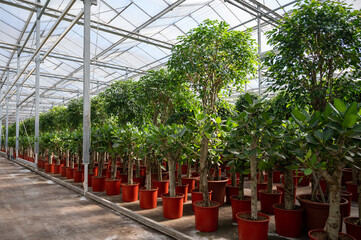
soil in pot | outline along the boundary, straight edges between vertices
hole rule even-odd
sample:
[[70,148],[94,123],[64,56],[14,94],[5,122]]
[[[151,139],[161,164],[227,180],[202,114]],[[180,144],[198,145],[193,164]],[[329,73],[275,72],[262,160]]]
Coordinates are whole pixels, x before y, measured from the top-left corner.
[[111,196],[115,195],[119,195],[120,193],[121,183],[121,179],[117,179],[113,180],[109,179],[106,179],[105,182],[106,195]]
[[303,215],[304,210],[303,208],[299,206],[295,206],[295,209],[291,210],[287,210],[284,208],[284,204],[274,204],[273,206],[274,210],[275,220],[276,231],[279,235],[287,237],[298,238],[302,235]]
[[139,192],[139,196],[140,208],[145,209],[153,209],[157,207],[157,197],[158,189],[153,189],[147,190],[143,187],[144,188],[140,188]]
[[268,214],[274,214],[273,207],[274,204],[278,204],[281,203],[281,198],[282,192],[280,191],[274,190],[271,192],[269,193],[265,191],[267,190],[260,190],[259,192],[260,196],[261,208],[261,212]]
[[133,202],[138,200],[138,197],[139,183],[134,184],[130,185],[126,184],[122,184],[122,198],[123,202]]
[[176,194],[176,196],[174,197],[170,197],[169,194],[163,194],[162,196],[163,216],[164,218],[171,219],[176,219],[182,217],[183,213],[183,204],[184,194]]
[[[193,203],[198,201],[202,201],[203,200],[203,196],[202,192],[199,192],[199,189],[194,189],[191,193],[192,207],[193,212],[194,210],[194,208]],[[209,194],[209,199],[211,200],[212,195],[212,191],[210,189]]]
[[[310,240],[328,240],[327,233],[322,229],[315,229],[308,232],[308,237],[309,235]],[[356,240],[355,238],[349,235],[340,232],[338,238],[340,240]]]
[[226,191],[226,186],[228,179],[226,178],[222,178],[222,180],[216,180],[212,181],[208,180],[208,189],[212,191],[212,200],[220,203],[220,206],[223,206],[224,202],[225,195]]
[[347,217],[349,218],[345,218],[344,221],[346,226],[346,230],[347,234],[351,235],[352,236],[357,240],[361,240],[361,225],[358,224],[358,218],[356,217]]
[[237,213],[242,212],[246,212],[251,211],[251,197],[249,196],[244,196],[246,197],[242,200],[239,199],[238,196],[234,195],[230,197],[232,212],[232,218],[234,222],[237,222],[237,216],[236,218]]
[[218,228],[218,224],[219,208],[220,204],[219,202],[211,201],[210,207],[207,207],[203,206],[203,202],[202,201],[198,201],[193,203],[194,210],[195,214],[195,226],[198,231],[205,232],[213,232],[217,230]]
[[239,240],[267,240],[268,238],[268,227],[270,219],[267,215],[261,213],[257,213],[257,217],[259,219],[256,221],[252,220],[251,217],[251,213],[249,212],[241,212],[236,215],[237,219],[238,227],[238,234]]

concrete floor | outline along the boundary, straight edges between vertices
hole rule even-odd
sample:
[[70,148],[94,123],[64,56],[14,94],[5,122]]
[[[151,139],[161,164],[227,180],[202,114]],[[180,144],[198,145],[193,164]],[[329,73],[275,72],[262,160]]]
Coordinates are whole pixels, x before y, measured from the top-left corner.
[[125,239],[171,239],[166,236],[110,209],[97,204],[74,192],[40,176],[0,156],[0,240],[19,240],[23,239],[32,240],[57,239],[61,240],[70,239],[104,239],[108,240]]
[[[35,233],[28,232],[29,226],[32,230],[37,228],[37,232],[42,231],[45,237],[57,236],[51,239],[69,239],[65,236],[72,236],[71,239],[81,239],[85,238],[96,239],[129,239],[137,238],[142,239],[145,235],[147,239],[166,239],[159,233],[155,232],[111,211],[89,201],[77,194],[4,159],[0,157],[0,178],[7,181],[0,181],[0,239],[20,239],[26,236],[36,237]],[[122,202],[121,195],[115,196],[106,196],[105,192],[95,194],[110,201],[166,226],[173,228],[193,238],[202,240],[211,239],[238,240],[238,233],[237,224],[231,221],[231,205],[225,205],[220,208],[218,231],[210,233],[203,233],[196,230],[194,223],[194,215],[191,209],[191,196],[188,194],[188,202],[184,204],[183,218],[170,220],[164,218],[161,198],[158,198],[158,207],[154,209],[144,210],[139,207],[139,201],[128,203]],[[270,215],[271,219],[269,226],[269,240],[276,240],[289,239],[279,236],[275,231],[274,216]],[[82,183],[75,183],[71,180],[63,178],[58,175],[50,174],[66,182],[82,188]],[[310,187],[298,187],[297,194],[310,193]],[[357,215],[357,203],[352,201],[352,217]],[[249,181],[245,181],[246,194],[250,194]],[[38,220],[42,220],[34,228],[30,227]],[[304,240],[309,238],[305,234],[299,239]],[[32,211],[24,214],[24,211],[31,208]],[[10,229],[18,235],[14,235],[6,229]],[[12,197],[15,202],[8,203]],[[26,215],[27,219],[18,220]],[[2,216],[10,219],[5,221]],[[18,208],[24,210],[18,212]],[[98,231],[101,226],[102,230]]]

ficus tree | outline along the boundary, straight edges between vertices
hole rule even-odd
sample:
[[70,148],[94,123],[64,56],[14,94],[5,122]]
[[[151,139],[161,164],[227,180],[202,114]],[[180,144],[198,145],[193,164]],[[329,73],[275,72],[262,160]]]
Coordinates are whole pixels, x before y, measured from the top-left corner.
[[[216,103],[222,89],[231,84],[238,86],[244,85],[249,74],[254,74],[257,69],[258,58],[256,52],[255,42],[251,37],[250,31],[243,32],[239,31],[229,31],[229,25],[224,22],[206,20],[197,27],[191,30],[185,35],[178,38],[179,43],[173,47],[171,56],[168,62],[169,69],[181,79],[184,79],[194,90],[201,101],[201,106],[203,114],[208,115],[216,113]],[[205,133],[201,133],[202,138],[200,152],[200,188],[203,193],[204,205],[209,207],[210,203],[208,192],[207,172],[208,173],[207,163],[209,142],[209,138]]]
[[269,90],[273,92],[280,91],[286,91],[295,103],[303,107],[310,105],[313,110],[321,111],[325,109],[328,102],[332,103],[334,98],[341,98],[340,93],[348,95],[354,93],[353,86],[354,80],[360,77],[361,67],[361,25],[360,10],[351,10],[351,7],[342,2],[329,0],[325,1],[307,0],[298,2],[298,6],[280,20],[279,25],[267,33],[268,42],[274,49],[265,57],[265,64],[268,68],[266,81],[270,84]]

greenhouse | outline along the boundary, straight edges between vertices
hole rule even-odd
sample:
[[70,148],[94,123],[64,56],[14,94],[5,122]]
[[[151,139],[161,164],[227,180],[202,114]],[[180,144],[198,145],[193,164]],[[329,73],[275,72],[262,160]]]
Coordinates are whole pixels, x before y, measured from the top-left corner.
[[259,240],[274,239],[361,240],[361,0],[56,0],[0,0],[0,239],[220,239]]

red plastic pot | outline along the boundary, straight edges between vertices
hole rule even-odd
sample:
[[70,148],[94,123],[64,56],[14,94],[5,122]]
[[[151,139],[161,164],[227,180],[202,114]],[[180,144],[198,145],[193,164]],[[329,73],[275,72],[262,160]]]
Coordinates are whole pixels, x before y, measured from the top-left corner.
[[192,177],[199,177],[200,175],[200,173],[196,172],[191,172]]
[[127,183],[128,181],[128,175],[126,174],[121,174],[123,173],[119,174],[119,176],[121,179],[121,183]]
[[281,172],[279,171],[273,171],[273,183],[280,183],[280,178]]
[[54,173],[54,165],[53,164],[45,163],[45,172],[48,173]]
[[[203,200],[203,196],[202,192],[199,192],[199,189],[194,189],[191,193],[192,207],[193,212],[194,210],[194,208],[193,203],[198,201],[202,201]],[[209,194],[209,199],[211,200],[212,195],[212,191],[210,189]]]
[[[309,235],[310,240],[318,240],[325,239],[323,235],[322,238],[317,238],[312,235],[317,232],[318,233],[325,233],[325,230],[321,229],[313,229],[308,232],[308,237]],[[342,235],[345,237],[349,237],[347,238],[343,238],[341,239],[353,240],[357,240],[354,237],[344,233],[340,232],[339,231],[339,236]]]
[[345,183],[353,180],[352,173],[352,168],[344,168],[343,170],[342,181],[342,185],[344,186],[347,184]]
[[351,205],[352,197],[352,193],[346,191],[342,191],[341,193],[341,197],[345,198],[346,200],[347,198],[348,203],[346,209],[345,208],[345,213],[344,217],[349,217],[351,212]]
[[228,179],[226,178],[222,178],[222,180],[216,180],[212,181],[208,180],[208,189],[212,191],[212,200],[220,203],[220,206],[223,206],[224,202],[226,187],[226,186]]
[[105,179],[105,185],[106,195],[112,196],[121,194],[120,193],[121,181],[121,179],[117,179],[113,180],[109,179]]
[[181,168],[182,174],[187,174],[188,165],[184,164],[183,166],[182,164],[182,170]]
[[83,178],[82,180],[82,176],[84,172],[81,170],[82,171],[74,170],[73,174],[74,180],[74,182],[82,182]]
[[352,181],[348,181],[347,183],[346,181],[346,187],[348,192],[352,193],[352,201],[358,201],[358,195],[357,184],[353,184]]
[[256,221],[245,219],[241,216],[250,216],[252,212],[241,212],[236,215],[238,224],[238,234],[239,240],[267,240],[268,238],[268,227],[270,219],[267,215],[261,213],[257,213],[258,219],[260,219]]
[[234,195],[238,195],[239,191],[239,187],[238,186],[234,187],[230,185],[226,185],[226,202],[227,204],[231,204],[231,200],[230,197]]
[[183,185],[188,184],[188,192],[192,192],[195,188],[195,179],[193,178],[188,178],[184,177],[183,179],[182,177],[182,183]]
[[351,235],[352,236],[357,240],[360,240],[361,238],[361,225],[357,225],[356,223],[358,219],[359,218],[353,217],[347,217],[349,218],[345,218],[344,221],[346,226],[346,230],[347,234]]
[[218,223],[219,209],[220,203],[215,201],[211,201],[211,206],[209,207],[205,207],[201,206],[202,201],[198,201],[192,204],[194,209],[195,217],[195,225],[196,229],[202,232],[213,232],[217,230],[218,228]]
[[295,238],[299,238],[302,234],[303,216],[304,209],[300,206],[296,206],[296,208],[292,210],[288,210],[284,209],[284,204],[274,204],[273,206],[274,210],[275,220],[276,231],[279,235],[287,237]]
[[61,165],[54,165],[54,174],[60,174],[60,170],[63,165],[64,164],[59,164]]
[[[282,193],[281,196],[281,204],[284,203],[284,185],[282,184],[278,184],[280,185],[276,185],[276,189]],[[294,186],[294,204],[296,200],[296,198],[297,186]]]
[[180,194],[176,193],[178,194],[174,197],[170,197],[169,194],[163,194],[162,196],[163,216],[164,218],[171,219],[176,219],[182,217],[183,213],[183,204],[184,194]]
[[[300,204],[305,210],[304,224],[306,228],[307,232],[308,231],[315,229],[320,229],[324,228],[326,222],[329,214],[329,203],[324,203],[314,202],[310,200],[311,198],[311,194],[302,194],[297,196],[297,198],[300,203]],[[348,201],[346,199],[342,198],[341,197],[340,210],[341,214],[340,223],[343,218],[346,211]],[[340,227],[342,227],[342,224],[340,224]]]
[[239,200],[237,196],[231,196],[230,198],[231,202],[232,212],[232,218],[234,222],[237,222],[237,216],[236,218],[237,213],[242,212],[246,212],[251,211],[251,197],[246,195],[244,200]]
[[325,180],[323,179],[321,179],[319,183],[321,188],[322,192],[325,193],[327,189],[327,184]]
[[144,187],[145,185],[145,177],[133,177],[133,182],[135,183],[139,183],[139,187]]
[[90,179],[92,179],[92,190],[95,192],[101,192],[105,191],[105,177],[100,177],[94,176]]
[[139,183],[134,184],[130,185],[126,184],[122,184],[122,198],[123,202],[133,202],[138,200],[138,197]]
[[186,203],[187,202],[188,188],[188,184],[184,184],[186,185],[176,186],[176,192],[177,194],[180,193],[184,195],[183,203]]
[[69,179],[73,179],[73,169],[71,167],[67,167],[66,170],[66,178]]
[[153,209],[157,207],[157,196],[158,190],[157,188],[155,189],[146,190],[145,188],[140,188],[139,192],[139,196],[140,208],[145,209]]
[[257,197],[259,201],[260,197],[259,191],[262,190],[266,189],[267,187],[267,183],[257,183]]
[[274,204],[280,204],[281,202],[281,198],[282,192],[280,191],[274,190],[270,193],[267,193],[266,190],[260,190],[259,192],[260,196],[261,208],[261,212],[268,214],[274,214],[273,207]]
[[158,188],[158,194],[157,196],[159,197],[163,195],[163,194],[167,194],[168,193],[169,185],[169,180],[157,181],[154,180],[153,183],[153,188]]
[[62,166],[61,165],[60,170],[61,177],[66,177],[66,166]]

